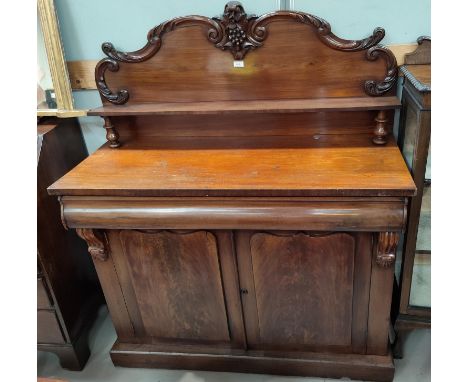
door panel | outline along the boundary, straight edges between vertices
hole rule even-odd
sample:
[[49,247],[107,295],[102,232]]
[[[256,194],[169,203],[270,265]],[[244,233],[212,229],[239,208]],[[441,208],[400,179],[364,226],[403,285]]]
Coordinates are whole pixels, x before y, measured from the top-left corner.
[[[135,328],[135,337],[153,337],[159,339],[217,342],[230,342],[230,338],[216,236],[207,231],[189,232],[123,230],[109,235],[113,249],[112,253],[131,318]],[[120,250],[114,250],[116,238],[120,243]]]
[[[365,310],[363,317],[367,315],[368,291],[368,282],[370,275],[370,250],[362,251],[363,244],[370,242],[370,235],[341,233],[321,234],[298,232],[269,233],[265,232],[240,232],[236,237],[241,286],[244,290],[243,299],[248,347],[263,349],[308,350],[335,350],[365,352],[360,346],[353,346],[353,342],[365,343],[362,322],[353,324],[353,307]],[[356,276],[360,283],[356,283],[355,274],[358,269],[361,274]],[[354,295],[355,285],[358,292]]]

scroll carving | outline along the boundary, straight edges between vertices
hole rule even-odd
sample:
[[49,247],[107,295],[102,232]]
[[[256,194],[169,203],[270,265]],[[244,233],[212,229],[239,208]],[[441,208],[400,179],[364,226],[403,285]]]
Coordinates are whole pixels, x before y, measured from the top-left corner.
[[105,75],[106,70],[110,70],[111,72],[115,72],[119,70],[119,64],[115,59],[105,58],[100,61],[97,65],[95,71],[95,78],[98,90],[103,97],[112,103],[117,104],[123,104],[127,102],[129,98],[129,94],[128,90],[124,89],[118,90],[117,93],[113,93],[108,87],[106,83],[104,73]]
[[92,229],[84,228],[77,228],[76,231],[81,238],[87,242],[88,246],[88,251],[94,260],[106,261],[108,258],[107,241],[104,233],[100,231]]
[[395,232],[380,232],[379,235],[378,247],[377,252],[376,263],[380,266],[384,268],[388,268],[394,264],[396,257],[396,250],[398,243],[399,238],[399,234]]
[[385,37],[385,30],[379,27],[375,29],[372,35],[362,40],[351,40],[341,39],[332,33],[330,24],[326,21],[316,16],[302,12],[286,11],[278,11],[261,16],[255,20],[249,30],[249,36],[256,40],[260,47],[262,42],[266,40],[268,33],[266,26],[271,22],[288,20],[292,20],[304,24],[309,25],[317,29],[318,35],[322,42],[331,48],[342,51],[358,51],[367,49],[379,43]]
[[372,96],[378,96],[383,94],[388,91],[393,87],[396,82],[398,74],[397,66],[397,62],[395,57],[391,51],[387,48],[381,45],[377,45],[368,49],[366,53],[366,58],[371,61],[374,61],[381,57],[386,60],[386,76],[383,81],[378,82],[374,80],[369,80],[365,82],[364,86],[366,93]]
[[231,1],[225,5],[224,13],[221,18],[210,18],[202,16],[194,16],[178,17],[163,23],[150,30],[147,36],[148,41],[144,47],[134,52],[120,52],[109,42],[102,44],[102,49],[107,57],[99,62],[96,68],[95,75],[98,90],[105,99],[114,104],[125,104],[129,98],[129,92],[125,89],[121,89],[114,93],[108,87],[105,81],[105,72],[109,70],[115,72],[119,70],[119,62],[132,63],[137,63],[148,60],[156,54],[161,47],[163,35],[180,27],[200,25],[207,28],[207,39],[218,49],[230,51],[235,60],[242,60],[248,52],[262,46],[268,36],[267,25],[273,22],[288,20],[308,25],[316,29],[318,37],[324,44],[333,49],[348,52],[362,51],[368,49],[366,56],[368,60],[375,60],[381,56],[387,61],[387,75],[382,82],[372,80],[365,82],[365,89],[368,94],[374,96],[383,94],[393,86],[397,77],[396,60],[392,53],[382,46],[377,45],[385,35],[384,28],[376,28],[371,36],[361,40],[348,40],[339,38],[332,33],[330,23],[316,16],[302,12],[290,11],[279,11],[266,14],[259,17],[247,15],[241,3],[237,1]]

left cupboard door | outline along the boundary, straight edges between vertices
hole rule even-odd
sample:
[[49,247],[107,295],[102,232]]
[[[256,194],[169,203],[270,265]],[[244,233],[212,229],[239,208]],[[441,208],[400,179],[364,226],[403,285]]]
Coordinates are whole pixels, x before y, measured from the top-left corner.
[[231,348],[245,348],[245,340],[236,261],[233,249],[232,232],[225,231],[119,230],[110,230],[106,232],[110,247],[111,259],[114,265],[132,325],[133,337],[130,341],[138,343],[169,344],[186,344],[216,346]]

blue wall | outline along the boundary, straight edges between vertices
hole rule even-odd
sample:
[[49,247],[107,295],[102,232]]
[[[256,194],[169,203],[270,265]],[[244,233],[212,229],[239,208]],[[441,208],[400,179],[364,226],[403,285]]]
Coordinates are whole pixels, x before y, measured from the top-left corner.
[[340,37],[350,39],[360,39],[366,36],[377,26],[382,27],[386,30],[386,36],[382,42],[384,44],[395,44],[414,43],[420,35],[431,35],[431,0],[393,0],[389,1],[373,0],[294,0],[294,9],[311,13],[325,19],[331,24],[333,32]]
[[[192,14],[211,16],[220,15],[227,0],[182,1],[178,0],[169,1],[155,0],[55,0],[65,52],[66,60],[96,60],[102,58],[103,54],[100,47],[102,42],[111,41],[119,50],[131,51],[141,48],[145,43],[148,30],[166,20],[174,17]],[[335,34],[346,39],[358,39],[368,36],[376,26],[384,27],[387,32],[383,44],[413,43],[419,35],[430,35],[430,0],[395,0],[389,1],[367,0],[292,0],[294,9],[314,14],[329,21]],[[83,117],[80,121],[90,153],[106,141],[100,118]],[[247,13],[261,14],[278,9],[278,0],[241,0]],[[101,104],[97,91],[75,91],[75,108],[94,108]]]

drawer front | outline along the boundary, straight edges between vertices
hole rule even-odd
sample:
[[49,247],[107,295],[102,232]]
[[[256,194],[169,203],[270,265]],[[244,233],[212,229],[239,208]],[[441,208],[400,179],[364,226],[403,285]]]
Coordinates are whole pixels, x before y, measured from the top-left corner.
[[37,343],[58,344],[63,344],[66,342],[63,337],[59,322],[54,311],[37,311]]
[[47,285],[46,287],[45,279],[41,278],[38,278],[37,283],[37,308],[40,309],[47,309],[53,306],[53,302],[49,295]]

